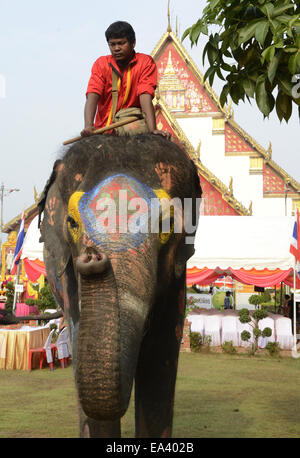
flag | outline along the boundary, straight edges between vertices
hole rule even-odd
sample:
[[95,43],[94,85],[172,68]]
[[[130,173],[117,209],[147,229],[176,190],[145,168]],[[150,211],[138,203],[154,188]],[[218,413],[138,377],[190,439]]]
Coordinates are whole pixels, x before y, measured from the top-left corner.
[[15,249],[14,258],[12,264],[11,270],[10,274],[14,275],[16,270],[16,267],[19,263],[22,252],[22,250],[24,239],[24,228],[25,212],[23,211],[18,235],[17,240],[16,248]]
[[299,214],[299,210],[297,207],[297,212],[296,219],[294,224],[292,238],[290,246],[290,252],[295,258],[296,272],[299,278],[300,278],[300,231]]

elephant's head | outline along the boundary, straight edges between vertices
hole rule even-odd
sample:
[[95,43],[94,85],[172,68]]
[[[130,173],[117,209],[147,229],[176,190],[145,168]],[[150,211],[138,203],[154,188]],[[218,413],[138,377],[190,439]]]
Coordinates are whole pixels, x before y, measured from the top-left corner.
[[[76,379],[80,402],[86,415],[97,420],[113,420],[122,416],[127,409],[141,343],[146,329],[151,310],[157,298],[167,293],[174,279],[184,276],[186,262],[193,252],[193,244],[186,244],[184,199],[189,198],[189,216],[194,218],[192,223],[195,231],[198,209],[196,199],[202,195],[195,166],[179,147],[159,136],[146,135],[135,137],[91,137],[73,145],[56,165],[51,180],[48,184],[44,204],[44,215],[41,230],[45,246],[45,264],[54,293],[59,296],[59,289],[67,282],[65,292],[61,294],[65,309],[69,307],[78,335],[75,342],[76,370]],[[180,203],[168,212],[168,201],[175,198]],[[77,296],[78,288],[78,304],[69,298]]]

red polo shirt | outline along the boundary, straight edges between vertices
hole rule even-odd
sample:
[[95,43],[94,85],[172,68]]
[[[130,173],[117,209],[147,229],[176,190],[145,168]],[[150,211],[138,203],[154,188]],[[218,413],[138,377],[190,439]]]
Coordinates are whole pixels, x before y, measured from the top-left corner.
[[[139,53],[135,53],[127,68],[123,73],[122,78],[118,77],[118,102],[117,111],[123,108],[136,107],[140,107],[139,96],[144,93],[149,93],[153,98],[157,82],[157,70],[156,65],[151,56]],[[110,63],[116,68],[121,76],[121,72],[115,60],[110,54],[97,59],[93,65],[91,75],[86,94],[91,93],[96,93],[100,96],[98,102],[97,111],[93,127],[100,128],[112,123],[112,70]]]

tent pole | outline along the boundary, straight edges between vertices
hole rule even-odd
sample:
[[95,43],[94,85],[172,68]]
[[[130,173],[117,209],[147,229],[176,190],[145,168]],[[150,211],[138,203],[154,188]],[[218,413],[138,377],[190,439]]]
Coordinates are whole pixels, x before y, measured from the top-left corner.
[[15,287],[19,284],[19,280],[20,266],[21,262],[19,262],[17,266],[16,278],[15,285],[14,295],[13,308],[13,313],[15,313],[16,307],[17,298],[18,294],[16,290],[17,288]]
[[294,351],[297,351],[297,345],[296,347],[297,342],[296,331],[296,259],[295,257],[294,274],[294,288],[293,307],[293,325],[294,343],[294,348],[293,346]]

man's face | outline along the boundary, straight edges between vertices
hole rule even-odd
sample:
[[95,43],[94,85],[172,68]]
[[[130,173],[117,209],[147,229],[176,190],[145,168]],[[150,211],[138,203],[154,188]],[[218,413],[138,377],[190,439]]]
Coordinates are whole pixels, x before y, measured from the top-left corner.
[[135,41],[134,43],[130,43],[126,37],[122,38],[113,38],[109,39],[108,44],[112,55],[115,59],[117,63],[126,63],[130,58],[132,54],[133,50],[135,46]]

